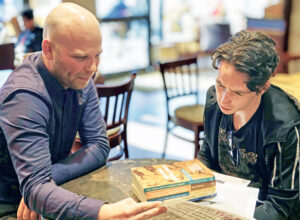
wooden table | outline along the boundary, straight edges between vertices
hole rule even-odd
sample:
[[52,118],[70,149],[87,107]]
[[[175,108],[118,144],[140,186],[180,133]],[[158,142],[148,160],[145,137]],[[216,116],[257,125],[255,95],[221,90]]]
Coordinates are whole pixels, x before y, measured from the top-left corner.
[[[126,159],[128,160],[121,160],[109,162],[103,167],[83,176],[62,185],[62,187],[79,195],[87,196],[87,197],[106,201],[112,203],[119,201],[128,197],[131,197],[137,201],[137,199],[132,192],[131,185],[131,168],[139,166],[147,166],[155,164],[165,164],[174,162],[174,160],[160,159],[136,159],[132,160]],[[199,207],[196,203],[192,203],[182,202],[184,203],[172,204],[165,204],[168,208],[168,212],[162,215],[152,218],[152,220],[164,220],[168,219],[177,220],[199,220],[206,216],[207,216],[207,207],[205,211],[203,206]],[[220,217],[223,219],[229,219],[229,216],[233,219],[245,219],[244,217],[236,218],[237,216],[230,215],[225,218],[227,216],[222,212],[218,211],[214,211],[214,215]],[[6,220],[15,220],[15,216],[8,216],[3,218]],[[180,209],[184,209],[186,213],[182,216]],[[180,214],[177,214],[179,210]]]
[[62,187],[79,195],[82,195],[87,197],[106,201],[110,203],[113,203],[128,197],[132,197],[137,200],[135,196],[132,192],[131,185],[131,168],[139,166],[148,166],[154,164],[170,163],[174,160],[160,159],[136,159],[134,160],[120,160],[109,162],[108,161],[107,165],[84,176],[80,177],[62,185]]
[[[155,164],[165,164],[173,162],[175,160],[159,159],[136,159],[132,160],[129,159],[125,160],[120,160],[107,163],[107,165],[84,176],[80,177],[62,185],[62,187],[77,194],[97,199],[104,200],[110,203],[116,202],[126,198],[131,197],[137,201],[138,201],[135,195],[133,194],[131,184],[131,168],[141,166],[147,166]],[[197,206],[196,203],[186,203],[170,204],[164,203],[168,208],[168,212],[162,215],[152,218],[152,220],[165,220],[169,219],[176,220],[199,220],[207,216],[207,210],[203,211],[204,207]],[[231,215],[227,215],[227,217],[219,211],[214,211],[215,215],[214,218],[205,218],[208,219],[215,219],[216,216],[221,217],[218,219],[238,219],[242,220],[246,218]],[[178,215],[179,209],[185,209],[187,213],[186,212],[183,216],[181,211]]]
[[[175,161],[174,160],[160,159],[137,159],[133,160],[120,160],[109,162],[101,168],[94,171],[83,176],[68,182],[61,186],[66,189],[79,195],[82,195],[87,197],[106,201],[110,203],[113,203],[126,198],[131,197],[138,201],[131,189],[131,180],[130,169],[133,167],[142,166],[146,166],[154,164],[170,163]],[[15,214],[3,217],[4,220],[16,220]]]

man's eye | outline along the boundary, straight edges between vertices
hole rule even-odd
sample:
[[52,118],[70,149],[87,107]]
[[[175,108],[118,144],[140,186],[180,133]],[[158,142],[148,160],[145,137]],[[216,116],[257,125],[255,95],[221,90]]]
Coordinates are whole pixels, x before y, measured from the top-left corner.
[[224,86],[218,83],[216,85],[221,88],[224,88]]
[[76,56],[75,58],[79,60],[83,60],[87,57],[83,56]]
[[243,94],[241,93],[236,92],[235,94],[239,96],[243,96]]

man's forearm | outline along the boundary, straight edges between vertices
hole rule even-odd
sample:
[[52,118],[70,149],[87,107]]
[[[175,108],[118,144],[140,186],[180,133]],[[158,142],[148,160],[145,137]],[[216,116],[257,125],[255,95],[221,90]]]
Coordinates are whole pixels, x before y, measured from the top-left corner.
[[65,159],[57,163],[52,165],[52,177],[56,184],[60,185],[70,180],[81,176],[95,169],[99,168],[104,165],[105,165],[107,158],[108,153],[106,149],[101,147],[95,146],[89,146],[91,147],[81,149],[76,152]]

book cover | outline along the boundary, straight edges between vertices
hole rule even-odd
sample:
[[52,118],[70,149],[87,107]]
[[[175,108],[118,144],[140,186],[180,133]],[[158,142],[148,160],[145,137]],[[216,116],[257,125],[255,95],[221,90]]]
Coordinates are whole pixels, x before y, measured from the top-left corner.
[[147,198],[146,195],[137,190],[137,188],[132,183],[132,190],[133,192],[139,200],[140,201],[166,201],[164,200],[172,201],[181,200],[198,201],[203,199],[210,198],[216,196],[216,186],[212,187],[208,187],[196,192],[178,192],[174,191],[172,194],[166,195],[158,195],[157,197]]
[[139,192],[140,196],[144,200],[151,200],[159,198],[174,196],[190,196],[193,194],[200,194],[202,195],[205,190],[205,194],[208,189],[210,194],[215,194],[215,178],[211,170],[198,160],[194,159],[195,160],[175,162],[171,164],[167,164],[155,165],[144,167],[136,167],[131,169],[132,177],[132,185],[135,186],[135,192]]
[[153,191],[145,192],[142,194],[144,195],[146,200],[154,199],[160,197],[168,196],[173,194],[186,193],[186,191],[189,195],[196,194],[200,193],[207,190],[207,189],[211,189],[216,185],[216,181],[210,181],[208,182],[196,183],[188,185],[180,186],[169,188],[162,189]]

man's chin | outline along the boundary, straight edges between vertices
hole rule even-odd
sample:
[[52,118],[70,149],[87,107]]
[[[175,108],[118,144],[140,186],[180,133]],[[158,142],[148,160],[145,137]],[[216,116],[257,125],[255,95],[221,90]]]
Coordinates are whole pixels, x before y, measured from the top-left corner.
[[221,107],[223,106],[219,106],[222,113],[228,115],[235,113],[234,112],[232,109]]
[[82,84],[73,85],[71,88],[75,90],[81,90],[87,87],[88,83],[87,81],[86,83]]

